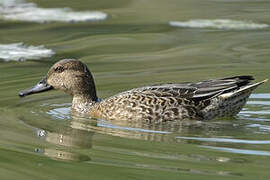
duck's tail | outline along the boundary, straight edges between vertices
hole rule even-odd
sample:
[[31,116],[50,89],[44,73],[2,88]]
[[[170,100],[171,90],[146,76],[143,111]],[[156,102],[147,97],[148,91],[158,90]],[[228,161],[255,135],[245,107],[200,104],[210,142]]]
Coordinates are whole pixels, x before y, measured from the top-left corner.
[[223,98],[224,98],[224,99],[237,97],[240,96],[244,95],[245,94],[249,94],[248,97],[253,90],[254,90],[260,85],[268,81],[268,79],[265,79],[265,80],[252,84],[251,84],[244,86],[237,90],[232,92],[226,93],[219,96]]
[[211,119],[215,117],[230,117],[235,115],[240,112],[240,111],[246,103],[248,98],[252,92],[254,90],[260,85],[268,81],[268,78],[264,80],[253,84],[250,84],[243,86],[236,90],[222,94],[211,100],[210,105],[205,108],[201,111],[202,114],[205,119]]

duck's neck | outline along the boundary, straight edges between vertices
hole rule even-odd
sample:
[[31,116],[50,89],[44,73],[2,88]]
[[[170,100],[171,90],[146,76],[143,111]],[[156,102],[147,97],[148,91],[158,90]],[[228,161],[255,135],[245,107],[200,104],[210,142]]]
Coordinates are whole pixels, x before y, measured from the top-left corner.
[[73,110],[80,113],[86,113],[90,111],[91,107],[93,107],[97,101],[97,97],[94,97],[94,98],[87,94],[83,95],[79,94],[81,95],[75,95],[73,96],[72,105],[72,110]]
[[92,107],[97,103],[98,99],[95,86],[94,79],[91,73],[87,67],[88,66],[84,65],[84,71],[86,80],[84,82],[81,87],[83,87],[84,88],[79,88],[79,91],[77,91],[73,92],[73,98],[72,105],[72,109],[80,113],[86,113],[90,111],[91,107]]

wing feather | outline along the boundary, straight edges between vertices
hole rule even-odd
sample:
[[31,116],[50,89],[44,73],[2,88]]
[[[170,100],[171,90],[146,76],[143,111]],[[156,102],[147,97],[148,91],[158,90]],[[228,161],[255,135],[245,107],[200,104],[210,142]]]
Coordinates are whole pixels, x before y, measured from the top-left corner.
[[253,81],[253,76],[233,76],[235,77],[231,77],[219,79],[213,79],[205,81],[198,82],[196,83],[191,83],[169,84],[165,84],[149,86],[134,89],[130,91],[127,92],[149,95],[147,96],[168,97],[183,98],[197,100],[202,100],[211,98],[224,93],[230,92],[236,90],[245,85],[249,84],[252,79]]

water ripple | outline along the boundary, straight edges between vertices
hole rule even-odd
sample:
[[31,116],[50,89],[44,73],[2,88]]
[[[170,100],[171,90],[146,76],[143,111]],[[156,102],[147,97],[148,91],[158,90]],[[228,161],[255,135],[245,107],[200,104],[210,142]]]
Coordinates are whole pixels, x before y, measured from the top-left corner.
[[256,94],[251,94],[250,97],[252,99],[270,99],[270,93],[260,93]]
[[59,108],[53,109],[47,112],[47,114],[51,115],[54,119],[70,119],[69,113],[71,110],[71,106],[70,108],[62,107],[64,108]]
[[262,131],[270,132],[270,126],[266,125],[258,124],[252,124],[245,126],[248,128],[257,128]]
[[269,156],[270,156],[270,152],[268,151],[263,151],[253,150],[239,149],[233,148],[221,147],[205,146],[198,146],[201,147],[210,149],[219,150],[224,152],[228,152],[240,154],[254,155]]
[[247,104],[250,105],[256,105],[269,106],[270,105],[270,101],[248,101]]
[[222,138],[208,138],[192,137],[175,137],[179,139],[192,140],[202,141],[209,142],[215,142],[232,143],[249,144],[270,144],[270,140],[248,140],[238,139]]
[[[65,119],[70,119],[70,117],[71,107],[59,107],[60,106],[62,105],[56,105],[58,106],[58,108],[52,109],[47,112],[47,114],[51,115],[54,119],[64,120]],[[67,105],[65,104],[61,104],[63,105],[62,106]]]
[[206,19],[193,19],[195,20],[183,21],[171,21],[170,20],[169,25],[178,27],[197,28],[212,28],[216,29],[235,30],[246,30],[259,29],[268,28],[269,26],[268,24],[264,24],[254,23],[250,21],[244,21],[225,19],[212,19],[214,20]]
[[99,120],[97,125],[100,127],[104,127],[114,129],[124,130],[131,131],[143,132],[150,133],[166,134],[170,134],[172,132],[164,131],[152,130],[148,129],[138,128],[128,127],[122,126],[111,124],[107,122],[104,120]]
[[[255,121],[268,122],[270,121],[268,117],[270,114],[270,100],[269,102],[270,94],[268,93],[265,93],[261,94],[251,94],[250,99],[247,103],[246,107],[242,109],[238,116],[239,117],[242,119]],[[249,124],[248,126],[250,126]]]

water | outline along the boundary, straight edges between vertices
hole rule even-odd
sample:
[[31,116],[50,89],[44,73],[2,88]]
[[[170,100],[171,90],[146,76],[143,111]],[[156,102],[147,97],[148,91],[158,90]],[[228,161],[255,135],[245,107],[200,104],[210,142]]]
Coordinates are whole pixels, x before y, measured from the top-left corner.
[[[9,48],[0,48],[0,88],[0,167],[1,179],[138,179],[263,179],[269,179],[270,129],[270,89],[268,83],[261,86],[252,94],[246,106],[235,118],[206,121],[187,121],[163,124],[146,124],[138,122],[123,122],[75,117],[70,114],[71,98],[63,93],[56,91],[39,94],[20,99],[17,95],[18,91],[36,84],[45,74],[52,64],[62,58],[78,58],[88,65],[94,75],[99,97],[104,98],[125,90],[150,84],[195,81],[218,77],[252,74],[259,81],[270,77],[269,44],[269,12],[270,4],[266,1],[254,1],[244,0],[238,1],[208,0],[204,1],[194,0],[145,1],[119,0],[113,2],[108,0],[94,1],[83,1],[43,0],[37,1],[1,0],[0,5],[0,44]],[[72,17],[81,18],[75,13],[86,13],[99,12],[107,16],[98,20],[71,20],[67,18],[71,11]],[[35,8],[30,12],[41,13],[53,10],[55,16],[27,16],[23,8]],[[170,22],[187,23],[183,26],[171,26]],[[20,56],[4,58],[9,52]],[[17,17],[13,9],[22,8]],[[55,53],[44,55],[45,50]],[[42,55],[34,54],[36,48]],[[10,14],[14,19],[5,18]]]

